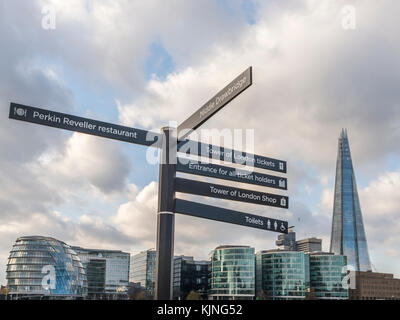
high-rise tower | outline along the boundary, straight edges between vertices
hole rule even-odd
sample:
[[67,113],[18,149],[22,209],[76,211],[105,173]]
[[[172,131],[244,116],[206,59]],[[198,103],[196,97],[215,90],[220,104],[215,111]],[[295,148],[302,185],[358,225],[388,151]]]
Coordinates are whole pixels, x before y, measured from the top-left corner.
[[334,196],[333,219],[332,223],[330,251],[334,253],[347,256],[347,264],[352,266],[358,271],[364,271],[371,270],[371,266],[369,256],[367,242],[365,234],[360,205],[354,172],[347,134],[347,130],[342,129],[338,143],[338,152],[336,169],[335,192]]

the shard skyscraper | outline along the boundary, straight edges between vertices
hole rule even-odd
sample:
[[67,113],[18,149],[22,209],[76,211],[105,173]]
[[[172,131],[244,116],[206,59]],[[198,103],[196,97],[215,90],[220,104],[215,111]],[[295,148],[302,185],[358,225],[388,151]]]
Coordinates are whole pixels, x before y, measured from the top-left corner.
[[364,271],[371,270],[369,255],[358,194],[347,134],[347,130],[342,130],[338,143],[338,154],[337,158],[335,188],[330,250],[333,253],[347,256],[347,264],[352,266],[358,271]]

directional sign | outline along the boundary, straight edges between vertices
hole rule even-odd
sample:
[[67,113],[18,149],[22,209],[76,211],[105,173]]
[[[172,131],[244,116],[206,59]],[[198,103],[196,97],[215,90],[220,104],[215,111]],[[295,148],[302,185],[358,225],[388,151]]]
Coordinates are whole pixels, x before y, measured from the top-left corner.
[[282,233],[288,233],[288,222],[251,214],[236,211],[227,209],[184,200],[176,199],[175,208],[175,212],[177,213],[213,220],[250,227],[271,231]]
[[48,126],[58,128],[64,129],[117,140],[148,146],[161,147],[162,135],[153,132],[107,123],[85,118],[52,111],[19,104],[11,103],[10,106],[9,118]]
[[252,67],[249,67],[218,93],[180,125],[178,127],[178,140],[182,140],[191,133],[191,131],[199,127],[203,123],[227,104],[252,84]]
[[241,164],[283,173],[287,173],[287,165],[286,161],[266,157],[234,150],[226,148],[191,140],[187,140],[178,142],[178,151],[187,154],[217,159],[223,161]]
[[175,178],[175,190],[178,192],[217,198],[251,203],[288,209],[289,198],[286,196],[277,195],[273,194],[248,190],[232,187],[216,184],[207,183],[181,178]]
[[182,158],[178,158],[176,171],[192,174],[239,182],[244,183],[253,184],[261,186],[280,189],[287,190],[287,179],[285,178],[253,172],[238,169],[224,166],[206,163],[202,163]]

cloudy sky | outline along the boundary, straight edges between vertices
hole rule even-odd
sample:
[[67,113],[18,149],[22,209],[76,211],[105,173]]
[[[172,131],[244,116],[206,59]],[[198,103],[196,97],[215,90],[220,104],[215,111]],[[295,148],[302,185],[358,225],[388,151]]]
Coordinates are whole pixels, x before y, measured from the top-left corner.
[[[147,162],[145,147],[7,119],[10,101],[154,131],[172,121],[181,122],[248,66],[253,66],[253,85],[210,120],[203,128],[255,129],[255,153],[288,161],[290,209],[285,210],[206,199],[210,203],[289,221],[295,228],[298,237],[322,237],[324,250],[329,249],[337,143],[341,128],[347,128],[353,158],[371,259],[375,270],[400,275],[400,110],[400,28],[398,20],[400,1],[350,0],[206,1],[50,0],[0,0],[0,283],[5,284],[5,268],[9,250],[17,237],[25,235],[43,235],[55,237],[72,245],[129,251],[134,254],[142,250],[155,247],[158,166]],[[175,253],[206,259],[210,250],[221,244],[248,244],[259,250],[273,248],[276,234],[249,228],[176,215]],[[356,20],[348,20],[353,8]]]

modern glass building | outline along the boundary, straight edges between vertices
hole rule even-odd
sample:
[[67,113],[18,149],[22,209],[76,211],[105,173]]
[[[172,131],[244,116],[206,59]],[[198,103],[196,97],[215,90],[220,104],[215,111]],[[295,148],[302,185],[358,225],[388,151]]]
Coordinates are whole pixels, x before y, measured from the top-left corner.
[[337,158],[335,187],[333,216],[331,236],[330,252],[340,255],[347,255],[347,263],[353,266],[356,271],[364,271],[371,270],[371,267],[366,237],[365,233],[355,177],[349,145],[347,130],[342,130],[338,143],[338,154]]
[[79,247],[72,247],[79,256],[86,271],[88,283],[88,298],[93,299],[127,299],[128,295],[130,257],[129,253],[118,250],[91,249]]
[[131,257],[131,261],[129,281],[132,283],[140,283],[141,288],[143,288],[150,297],[154,297],[155,289],[156,265],[156,252],[153,248],[149,250],[143,251]]
[[306,295],[309,290],[310,285],[309,262],[309,256],[302,252],[274,250],[259,251],[256,255],[256,281],[257,295],[267,299],[280,300],[286,300],[305,299]]
[[35,236],[27,236],[18,238],[12,249],[8,260],[6,277],[8,284],[10,299],[73,299],[82,298],[87,295],[87,279],[84,268],[79,257],[71,247],[63,242],[49,237]]
[[219,246],[210,253],[211,265],[210,289],[209,300],[250,300],[255,298],[255,257],[254,248],[247,246]]
[[345,256],[341,255],[335,255],[331,253],[317,252],[309,253],[310,267],[310,287],[314,289],[313,291],[316,299],[348,299],[349,294],[348,289],[343,288],[342,281],[347,273],[344,268],[347,264],[347,260]]
[[175,256],[174,259],[173,288],[173,299],[180,300],[184,300],[192,290],[200,294],[202,299],[207,299],[208,291],[208,279],[210,268],[210,261],[197,261],[192,258],[194,257],[182,256]]

